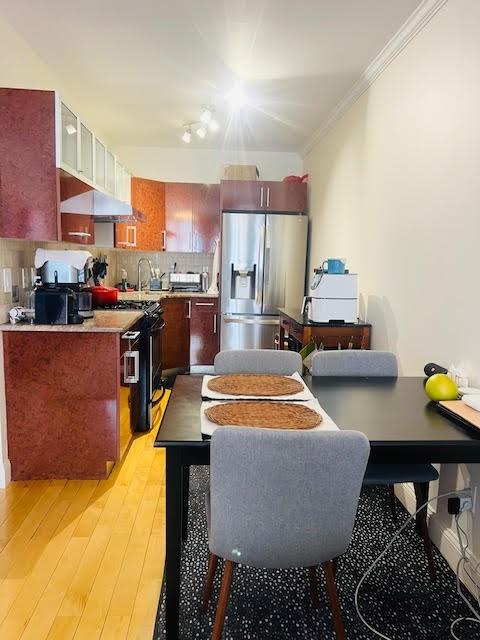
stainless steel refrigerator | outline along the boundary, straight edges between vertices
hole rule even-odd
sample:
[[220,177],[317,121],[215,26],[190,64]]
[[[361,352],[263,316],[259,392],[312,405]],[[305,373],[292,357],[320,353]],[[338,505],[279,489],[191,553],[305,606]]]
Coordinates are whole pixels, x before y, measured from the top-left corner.
[[308,219],[306,215],[257,212],[240,213],[223,212],[222,229],[221,333],[221,349],[250,348],[275,348],[275,337],[279,329],[278,308],[283,307],[300,310],[304,296]]

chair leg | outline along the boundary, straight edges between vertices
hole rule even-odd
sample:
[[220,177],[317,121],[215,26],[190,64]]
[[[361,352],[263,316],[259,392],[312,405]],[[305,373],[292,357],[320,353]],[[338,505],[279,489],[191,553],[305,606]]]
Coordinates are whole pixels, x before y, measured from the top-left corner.
[[333,619],[333,622],[337,640],[346,640],[346,636],[339,602],[335,584],[335,581],[332,561],[324,562],[322,566],[326,576],[327,589],[330,607]]
[[[427,509],[425,508],[417,514],[417,528],[422,536],[424,549],[427,559],[429,573],[432,580],[435,580],[436,576],[436,570],[432,550],[432,545],[428,530],[427,517]],[[429,483],[414,483],[417,505],[417,509],[428,500]]]
[[395,488],[393,484],[389,485],[388,484],[389,499],[389,503],[391,512],[395,523],[397,522],[396,502],[395,495]]
[[317,566],[312,566],[308,568],[309,576],[309,583],[311,603],[314,609],[318,609],[320,605],[319,596],[318,586],[317,571]]
[[204,588],[203,597],[201,608],[201,614],[203,615],[207,613],[208,607],[212,593],[213,585],[214,580],[219,558],[214,554],[210,553],[208,561],[208,568],[207,575]]
[[336,579],[338,568],[338,557],[337,557],[332,560],[332,567],[333,571],[334,579]]
[[221,586],[212,633],[211,640],[221,640],[229,594],[233,576],[233,572],[236,564],[228,559],[225,563]]

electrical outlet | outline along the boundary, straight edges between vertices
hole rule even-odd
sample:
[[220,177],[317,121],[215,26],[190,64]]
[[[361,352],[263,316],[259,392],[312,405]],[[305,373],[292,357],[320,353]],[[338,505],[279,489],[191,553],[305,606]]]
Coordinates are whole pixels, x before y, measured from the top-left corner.
[[26,268],[21,268],[21,285],[22,289],[26,289],[29,288],[29,270]]
[[466,511],[474,511],[474,507],[475,503],[474,497],[476,497],[476,490],[474,495],[474,492],[471,488],[467,488],[458,492],[458,496],[460,500],[459,513]]
[[8,267],[4,268],[3,269],[3,287],[4,293],[12,293],[12,269]]

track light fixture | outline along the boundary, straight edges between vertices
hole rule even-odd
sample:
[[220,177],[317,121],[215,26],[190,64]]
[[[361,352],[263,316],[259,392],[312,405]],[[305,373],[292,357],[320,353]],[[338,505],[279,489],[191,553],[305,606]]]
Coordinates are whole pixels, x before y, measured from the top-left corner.
[[219,128],[219,123],[213,118],[215,110],[212,106],[202,105],[199,120],[184,124],[183,126],[184,132],[181,138],[184,143],[189,144],[192,138],[192,127],[197,135],[202,141],[206,137],[208,132],[216,132]]

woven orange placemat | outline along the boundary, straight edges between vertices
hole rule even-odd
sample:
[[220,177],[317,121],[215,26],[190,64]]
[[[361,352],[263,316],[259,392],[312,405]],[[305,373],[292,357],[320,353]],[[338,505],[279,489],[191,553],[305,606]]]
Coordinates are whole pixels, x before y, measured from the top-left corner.
[[206,409],[205,414],[210,421],[220,425],[286,429],[300,430],[314,428],[322,422],[322,416],[308,407],[297,403],[257,401],[236,401],[218,404]]
[[292,395],[301,392],[304,388],[301,382],[290,377],[279,375],[253,374],[229,374],[216,377],[208,381],[208,388],[213,391],[229,395],[256,396],[271,396]]

